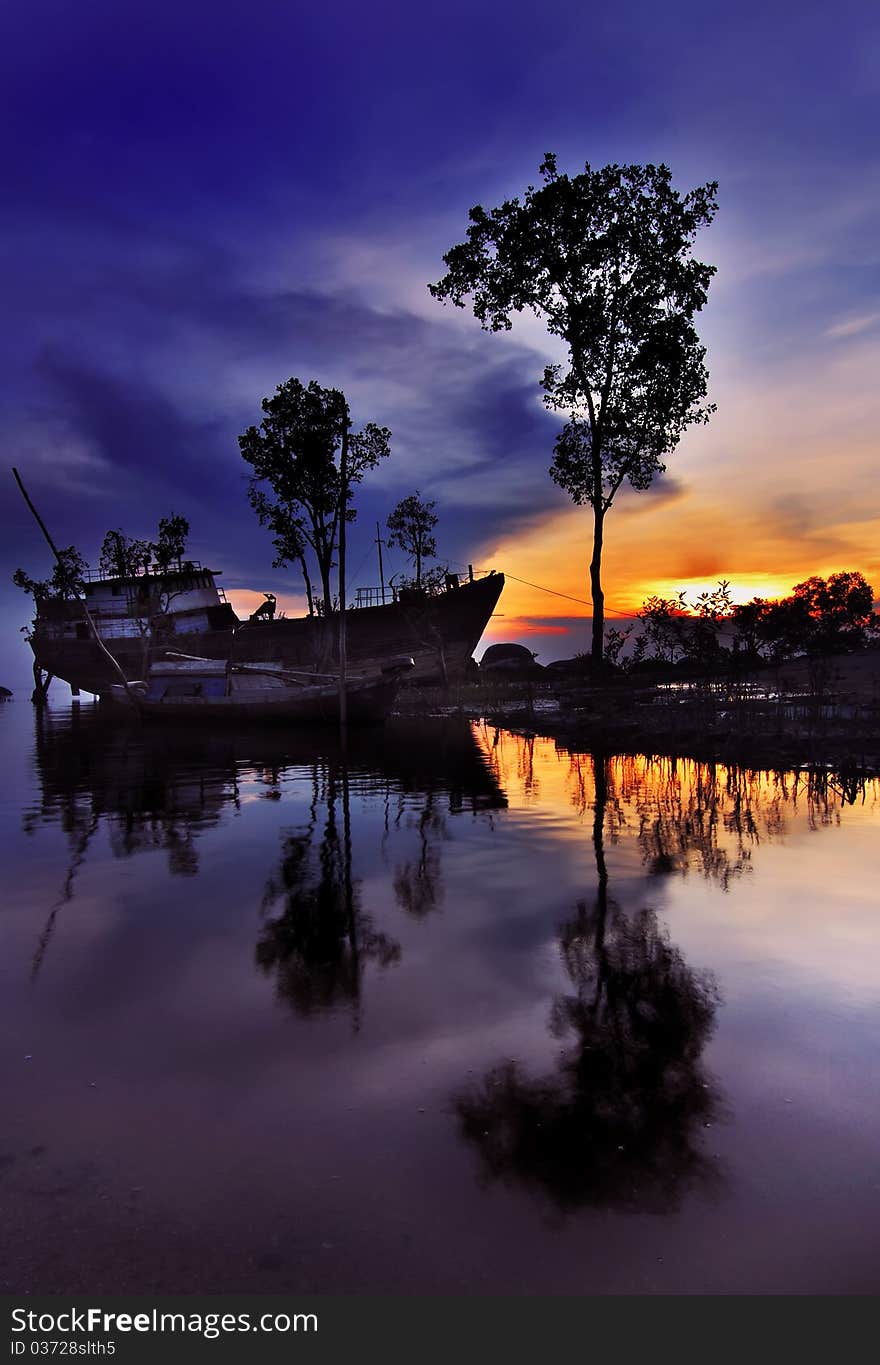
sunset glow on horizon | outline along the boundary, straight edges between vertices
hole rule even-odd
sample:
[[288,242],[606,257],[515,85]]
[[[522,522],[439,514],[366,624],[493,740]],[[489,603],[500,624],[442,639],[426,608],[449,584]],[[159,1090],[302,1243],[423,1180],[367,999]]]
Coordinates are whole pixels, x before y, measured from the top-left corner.
[[[649,517],[610,514],[603,576],[608,627],[618,618],[633,618],[650,595],[672,598],[683,590],[691,604],[700,592],[713,590],[726,579],[734,604],[757,598],[777,599],[787,596],[795,585],[815,574],[826,577],[842,569],[861,571],[880,594],[880,520],[865,529],[864,540],[849,528],[839,528],[839,550],[825,549],[815,556],[810,544],[767,532],[751,547],[738,540],[733,515],[699,513],[685,504],[654,510]],[[505,615],[491,622],[486,637],[501,640],[514,619],[518,636],[566,634],[570,627],[553,625],[553,618],[590,620],[592,613],[589,600],[590,509],[572,507],[487,552],[485,562],[540,586],[532,587],[508,577],[499,608]],[[709,545],[695,550],[687,535],[695,515],[708,529]],[[752,554],[761,561],[762,569],[747,567]],[[553,657],[550,642],[541,659]]]

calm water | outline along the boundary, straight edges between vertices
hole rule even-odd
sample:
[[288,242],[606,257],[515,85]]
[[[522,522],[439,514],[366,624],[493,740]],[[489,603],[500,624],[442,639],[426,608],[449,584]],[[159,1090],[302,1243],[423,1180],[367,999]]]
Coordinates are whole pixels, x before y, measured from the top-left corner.
[[110,727],[94,706],[55,707],[41,718],[19,701],[0,706],[3,872],[0,1061],[5,1096],[0,1143],[0,1273],[5,1291],[351,1290],[464,1292],[876,1292],[880,1185],[880,914],[880,785],[613,756],[599,761],[461,720],[401,722],[353,740],[345,764],[332,740],[166,735]]

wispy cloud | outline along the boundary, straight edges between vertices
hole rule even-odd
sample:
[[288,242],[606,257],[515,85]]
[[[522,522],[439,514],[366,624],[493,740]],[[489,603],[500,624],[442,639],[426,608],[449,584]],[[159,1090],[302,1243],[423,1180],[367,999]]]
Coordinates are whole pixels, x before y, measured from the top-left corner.
[[826,331],[825,336],[835,340],[848,338],[871,330],[880,323],[880,311],[877,311],[845,319],[835,324]]

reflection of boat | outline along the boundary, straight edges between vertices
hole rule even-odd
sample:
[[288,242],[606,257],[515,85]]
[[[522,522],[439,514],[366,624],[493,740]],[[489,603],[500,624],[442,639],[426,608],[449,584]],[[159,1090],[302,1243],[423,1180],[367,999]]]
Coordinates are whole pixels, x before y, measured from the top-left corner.
[[[252,661],[308,670],[332,671],[337,661],[338,616],[240,621],[215,581],[216,571],[189,562],[180,569],[125,578],[89,578],[82,599],[40,598],[30,642],[38,668],[88,692],[101,693],[119,680],[110,662],[92,637],[81,606],[86,603],[101,640],[129,679],[143,678],[151,645],[223,660],[231,655],[234,638],[236,652]],[[413,681],[461,677],[504,588],[504,576],[495,572],[461,583],[451,574],[445,590],[433,596],[411,590],[397,594],[393,602],[355,607],[346,613],[347,661],[354,671],[379,667],[382,660],[399,655],[411,655],[415,663]]]
[[[290,723],[339,721],[339,680],[331,676],[289,672],[278,664],[226,663],[222,661],[175,656],[151,665],[147,682],[133,682],[127,689],[119,685],[107,689],[106,698],[137,710],[145,719],[222,722],[227,721],[284,721]],[[380,670],[346,680],[347,713],[349,721],[365,723],[384,720],[392,707],[401,678],[414,666],[411,658],[389,662]]]
[[35,712],[35,762],[41,801],[29,818],[30,824],[59,821],[74,835],[99,820],[118,833],[119,856],[128,856],[144,843],[154,848],[164,831],[210,827],[236,808],[240,782],[251,781],[272,791],[287,772],[298,776],[314,767],[339,768],[344,761],[357,790],[393,795],[415,804],[429,797],[441,799],[450,813],[502,809],[508,802],[475,740],[472,725],[457,715],[430,720],[392,717],[385,727],[352,730],[344,753],[333,727],[269,727],[250,723],[232,727],[120,726],[103,705],[86,705],[67,713]]
[[[274,801],[290,796],[295,826],[283,828],[282,861],[265,885],[262,903],[264,926],[257,955],[261,970],[278,974],[278,990],[305,1010],[309,1000],[328,1000],[359,982],[361,966],[372,957],[391,962],[394,946],[359,905],[358,877],[351,866],[351,840],[346,834],[350,792],[360,811],[378,797],[387,810],[383,842],[395,868],[394,893],[405,912],[420,915],[439,902],[439,853],[444,844],[444,818],[505,808],[506,799],[476,743],[472,726],[460,716],[415,721],[393,717],[386,726],[351,729],[345,747],[333,727],[247,724],[224,727],[119,725],[109,706],[74,706],[67,715],[37,708],[34,758],[40,797],[24,818],[28,833],[45,824],[62,827],[69,841],[68,871],[37,945],[33,971],[40,971],[60,911],[75,898],[78,880],[96,838],[106,839],[114,858],[127,859],[143,852],[164,850],[171,875],[193,877],[200,872],[200,837],[245,809],[257,796]],[[250,822],[245,843],[262,875],[278,860],[277,830],[260,844],[261,822]],[[302,824],[301,792],[309,793],[307,825]],[[360,968],[348,951],[356,940]]]

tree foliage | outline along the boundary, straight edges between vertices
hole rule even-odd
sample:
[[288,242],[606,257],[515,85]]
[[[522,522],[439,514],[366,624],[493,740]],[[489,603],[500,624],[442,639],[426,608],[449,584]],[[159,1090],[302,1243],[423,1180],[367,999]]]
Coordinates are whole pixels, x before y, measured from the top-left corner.
[[407,600],[411,606],[415,601],[440,595],[447,590],[449,570],[446,564],[441,563],[422,570],[420,582],[404,574],[393,574],[389,580],[399,600]]
[[174,563],[180,568],[186,551],[186,545],[190,528],[188,520],[179,514],[159,519],[157,540],[151,543],[152,558],[158,571],[162,573],[168,572]]
[[822,649],[827,649],[861,643],[866,630],[877,628],[873,608],[874,592],[861,573],[852,571],[840,571],[825,579],[815,575],[793,587],[792,598],[805,611],[811,626],[811,643]]
[[[802,654],[819,655],[863,646],[880,632],[880,616],[874,610],[874,590],[859,571],[840,571],[825,579],[815,575],[796,585],[788,596],[774,600],[756,597],[745,603],[733,604],[729,583],[725,579],[690,602],[684,590],[667,598],[655,594],[645,600],[638,614],[640,633],[625,664],[649,661],[666,664],[688,663],[711,671],[721,665],[731,645],[743,659],[777,662]],[[617,663],[631,632],[610,632]]]
[[137,576],[144,568],[148,568],[152,558],[153,548],[149,540],[130,538],[119,528],[107,532],[102,543],[99,556],[100,571],[109,576],[127,578]]
[[789,596],[778,600],[769,600],[758,597],[733,609],[731,615],[740,643],[749,653],[779,660],[803,653],[822,654],[864,645],[878,630],[878,617],[873,610],[874,590],[859,571],[840,571],[825,578],[815,575],[795,585]]
[[359,432],[352,432],[349,406],[341,390],[321,387],[315,380],[305,385],[294,376],[279,386],[273,396],[262,401],[263,418],[259,426],[250,426],[238,440],[242,456],[253,470],[248,497],[260,520],[272,531],[276,566],[298,562],[305,578],[311,608],[312,596],[307,553],[313,554],[321,582],[323,610],[329,610],[332,601],[331,576],[343,512],[347,521],[354,521],[353,487],[389,453],[390,430],[370,422]]
[[68,599],[78,596],[82,588],[84,576],[87,570],[87,563],[74,545],[59,550],[50,578],[46,580],[34,580],[25,570],[18,568],[11,577],[14,584],[32,596],[37,601],[47,598]]
[[[183,516],[174,515],[159,520],[158,537],[156,541],[128,537],[121,529],[110,530],[105,534],[99,554],[100,571],[108,576],[132,578],[149,569],[153,561],[158,572],[167,572],[175,560],[179,566],[185,552],[189,523]],[[50,579],[34,580],[24,569],[17,569],[13,575],[13,582],[37,600],[45,598],[72,598],[79,595],[89,565],[75,546],[69,546],[59,551]]]
[[401,500],[389,515],[386,523],[389,534],[389,546],[399,546],[414,563],[416,575],[415,585],[419,590],[422,585],[422,563],[436,554],[436,543],[433,533],[439,519],[434,513],[435,501],[422,501],[419,491]]
[[429,289],[436,298],[462,306],[467,297],[484,329],[509,330],[512,313],[529,310],[545,320],[549,332],[567,346],[568,364],[547,366],[543,379],[546,405],[569,418],[556,443],[551,476],[576,502],[593,508],[593,552],[589,571],[593,604],[593,658],[602,661],[605,606],[601,578],[604,519],[623,483],[640,492],[649,486],[689,425],[707,421],[714,407],[705,403],[708,377],[693,318],[705,303],[714,268],[691,257],[696,233],[715,217],[717,184],[708,183],[682,196],[673,188],[668,166],[610,165],[571,177],[558,171],[556,157],[548,152],[539,168],[544,183],[488,212],[480,204],[471,210],[467,239],[444,255],[448,273]]
[[153,540],[130,537],[119,528],[107,531],[102,543],[99,560],[101,571],[109,576],[128,578],[137,576],[153,567],[160,573],[167,573],[175,563],[180,567],[186,550],[186,544],[190,529],[188,520],[183,516],[174,514],[159,519],[157,539]]
[[663,663],[674,663],[684,656],[686,650],[685,619],[688,615],[688,607],[684,590],[668,598],[653,594],[644,601],[637,615],[642,627],[641,638],[646,642],[642,654]]
[[638,658],[650,657],[657,661],[670,664],[686,661],[699,668],[711,671],[724,653],[721,636],[730,619],[733,607],[729,581],[721,579],[716,587],[698,594],[692,606],[683,590],[669,598],[653,595],[646,599],[637,615],[642,625],[642,645]]

